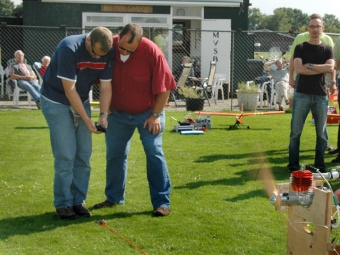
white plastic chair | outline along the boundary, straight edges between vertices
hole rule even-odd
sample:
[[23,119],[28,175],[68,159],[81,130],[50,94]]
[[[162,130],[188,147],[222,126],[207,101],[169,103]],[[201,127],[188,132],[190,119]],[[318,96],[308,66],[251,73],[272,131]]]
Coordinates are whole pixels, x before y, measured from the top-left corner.
[[[264,107],[265,105],[264,95],[266,95],[267,103],[269,103],[271,108],[273,97],[272,95],[270,102],[268,102],[269,96],[267,88],[267,86],[273,86],[272,83],[272,78],[270,81],[262,83],[263,84],[258,84],[258,88],[260,91],[260,97],[259,95],[260,102],[260,106],[259,104],[260,109]],[[255,81],[247,81],[246,84],[249,88],[249,85],[253,83],[255,84]],[[271,89],[272,93],[273,93],[273,88],[272,91]]]
[[[274,105],[276,92],[275,87],[274,81],[272,78],[270,81],[266,82],[264,82],[262,86],[261,93],[265,93],[267,97],[266,97],[268,102],[268,87],[270,87],[270,91],[271,91],[270,97],[269,108],[271,109],[275,108],[275,103]],[[263,94],[262,97],[263,99]],[[261,106],[261,101],[260,104]]]
[[218,93],[220,89],[222,93],[222,99],[224,103],[224,96],[223,83],[227,78],[225,74],[215,74],[214,81],[212,87],[211,99],[214,99],[216,105],[217,103],[219,93]]
[[[271,80],[267,82],[265,82],[263,83],[261,88],[260,99],[260,108],[264,107],[263,106],[267,106],[268,103],[271,110],[271,104],[272,97],[270,97],[271,100],[269,100],[269,95],[270,96],[268,92],[268,86],[271,87],[272,87],[272,80]],[[263,104],[265,104],[264,99],[264,95],[266,96],[266,100],[267,104],[265,105]]]
[[[19,88],[17,84],[17,80],[12,79],[8,77],[9,67],[11,65],[15,62],[14,59],[10,59],[7,61],[7,65],[6,70],[5,72],[7,76],[6,83],[6,89],[7,95],[9,99],[13,98],[13,105],[17,108],[18,108],[19,102],[19,97],[27,97],[28,105],[31,106],[31,102],[32,98],[30,94],[26,91]],[[24,63],[27,63],[26,59],[25,58]]]

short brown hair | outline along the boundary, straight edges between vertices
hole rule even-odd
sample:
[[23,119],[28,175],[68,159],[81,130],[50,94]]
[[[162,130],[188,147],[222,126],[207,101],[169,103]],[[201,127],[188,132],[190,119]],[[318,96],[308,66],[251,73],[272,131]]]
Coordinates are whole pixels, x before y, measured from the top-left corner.
[[109,52],[109,51],[112,46],[113,42],[113,38],[112,33],[108,28],[104,27],[96,27],[91,31],[89,35],[91,43],[91,46],[93,46],[97,43],[100,43],[100,50],[105,53]]
[[143,28],[138,25],[134,23],[129,23],[123,28],[119,35],[120,38],[127,34],[131,34],[131,36],[127,43],[130,44],[132,44],[136,36],[138,38],[139,42],[142,40],[143,34]]
[[313,14],[309,16],[308,23],[307,25],[309,25],[309,22],[313,19],[320,19],[323,25],[323,20],[321,15],[317,14]]

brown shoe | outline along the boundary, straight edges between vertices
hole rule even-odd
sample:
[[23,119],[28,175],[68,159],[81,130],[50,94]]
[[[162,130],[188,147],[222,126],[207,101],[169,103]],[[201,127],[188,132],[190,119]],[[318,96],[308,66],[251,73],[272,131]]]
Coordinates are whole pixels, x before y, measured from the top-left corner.
[[69,207],[57,208],[56,211],[57,218],[58,217],[63,220],[73,220],[78,218],[78,216],[73,209],[73,207],[71,206]]
[[159,207],[154,211],[154,216],[168,216],[170,214],[170,210],[166,207],[163,206]]
[[99,209],[108,207],[112,207],[116,205],[117,205],[117,203],[113,203],[107,200],[105,200],[105,201],[94,205],[95,210],[96,209]]
[[84,203],[76,206],[73,206],[73,209],[75,213],[79,216],[85,217],[87,218],[91,217],[91,213],[90,212]]

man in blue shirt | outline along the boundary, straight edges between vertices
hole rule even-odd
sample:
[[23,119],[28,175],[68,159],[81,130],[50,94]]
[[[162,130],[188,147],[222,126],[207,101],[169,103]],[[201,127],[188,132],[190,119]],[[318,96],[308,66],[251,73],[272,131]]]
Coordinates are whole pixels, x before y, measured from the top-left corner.
[[90,158],[92,151],[92,144],[91,133],[100,133],[91,119],[91,110],[89,100],[89,94],[91,87],[96,80],[100,79],[100,116],[97,123],[103,127],[107,128],[107,119],[111,97],[111,84],[113,65],[112,32],[106,28],[97,26],[88,34],[69,36],[62,40],[57,47],[43,78],[43,84],[41,90],[41,108],[50,129],[50,136],[54,161],[55,172],[54,177],[54,204],[57,216],[61,219],[74,219],[79,216],[90,217],[91,215],[85,204],[90,174]]

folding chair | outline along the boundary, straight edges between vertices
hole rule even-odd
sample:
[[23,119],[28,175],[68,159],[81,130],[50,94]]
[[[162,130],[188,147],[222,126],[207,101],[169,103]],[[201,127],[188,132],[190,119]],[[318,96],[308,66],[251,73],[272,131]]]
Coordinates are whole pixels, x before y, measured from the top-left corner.
[[[177,89],[184,86],[185,85],[190,74],[192,69],[192,63],[185,63],[183,66],[183,70],[181,75],[177,83]],[[171,91],[171,94],[173,98],[174,102],[177,108],[177,103],[176,98],[177,90],[175,91]]]
[[210,107],[210,100],[209,102],[208,92],[212,92],[213,83],[216,70],[216,61],[211,61],[210,64],[210,69],[208,77],[206,78],[188,77],[193,81],[200,81],[200,85],[195,87],[198,90],[202,90],[204,95],[208,102],[208,103]]

